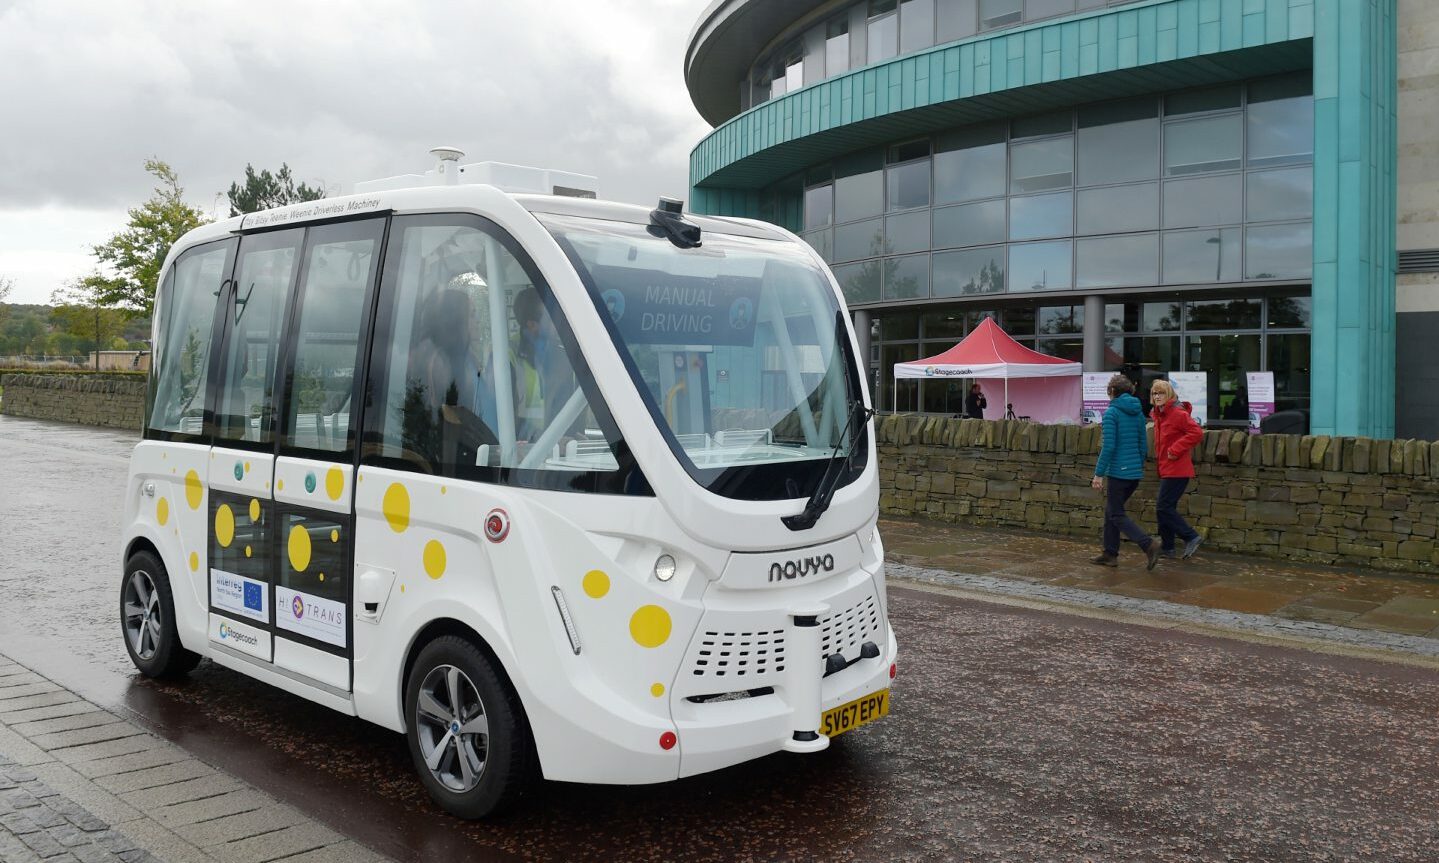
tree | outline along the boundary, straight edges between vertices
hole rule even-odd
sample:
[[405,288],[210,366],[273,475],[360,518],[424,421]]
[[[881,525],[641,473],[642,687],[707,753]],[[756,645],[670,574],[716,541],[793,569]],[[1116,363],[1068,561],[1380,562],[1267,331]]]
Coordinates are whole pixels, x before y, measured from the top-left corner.
[[228,192],[231,217],[295,203],[319,199],[325,197],[323,189],[309,186],[302,182],[296,185],[288,165],[284,163],[279,171],[273,175],[267,168],[257,173],[248,162],[245,169],[245,179],[243,187],[236,183],[232,183]]
[[99,351],[112,348],[116,339],[125,329],[127,314],[122,310],[107,307],[94,287],[86,284],[86,280],[78,280],[54,292],[52,299],[56,306],[52,313],[52,321],[59,326],[61,332],[80,337],[90,350],[96,351],[95,366],[98,371]]
[[164,161],[146,160],[145,170],[160,181],[151,198],[130,211],[127,226],[103,244],[93,247],[93,253],[107,272],[96,271],[72,286],[101,306],[121,309],[131,315],[149,315],[152,310],[157,282],[165,259],[172,245],[184,234],[208,221],[202,212],[186,203],[175,172]]
[[14,287],[14,279],[0,276],[0,323],[4,322],[8,314],[8,309],[5,305]]

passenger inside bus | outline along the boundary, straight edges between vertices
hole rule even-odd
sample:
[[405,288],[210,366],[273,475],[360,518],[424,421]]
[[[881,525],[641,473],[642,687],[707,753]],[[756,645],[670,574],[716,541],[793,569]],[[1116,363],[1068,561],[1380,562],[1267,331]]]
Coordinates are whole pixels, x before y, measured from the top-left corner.
[[492,427],[495,413],[493,389],[483,372],[483,363],[472,330],[471,299],[464,290],[446,287],[429,296],[419,314],[422,335],[416,341],[409,365],[412,390],[423,406],[423,416],[439,439],[425,433],[426,429],[415,429],[416,443],[430,443],[417,449],[433,463],[455,464],[460,459],[472,464],[480,446],[499,442]]

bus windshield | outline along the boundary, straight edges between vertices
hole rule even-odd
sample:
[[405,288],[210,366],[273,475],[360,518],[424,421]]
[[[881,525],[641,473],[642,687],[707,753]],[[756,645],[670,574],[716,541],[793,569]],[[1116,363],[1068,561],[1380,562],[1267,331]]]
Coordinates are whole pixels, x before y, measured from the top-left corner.
[[810,494],[831,455],[847,456],[841,486],[863,467],[867,437],[851,419],[862,396],[841,310],[826,275],[801,246],[781,241],[707,232],[700,248],[682,249],[639,224],[536,213],[563,248],[586,285],[655,420],[691,477],[713,492],[744,499],[788,499]]

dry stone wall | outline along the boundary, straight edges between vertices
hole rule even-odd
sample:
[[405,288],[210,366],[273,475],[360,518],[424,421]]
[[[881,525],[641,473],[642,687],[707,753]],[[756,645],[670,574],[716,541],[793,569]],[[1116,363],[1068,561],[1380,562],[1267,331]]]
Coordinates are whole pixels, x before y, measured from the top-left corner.
[[97,376],[10,374],[0,376],[3,398],[0,402],[0,411],[8,415],[140,431],[143,421],[146,385],[143,378],[119,379]]
[[[1315,562],[1428,573],[1439,572],[1439,442],[1274,435],[1251,436],[1243,431],[1207,431],[1195,452],[1197,478],[1179,508],[1215,550]],[[1021,422],[892,415],[878,421],[882,512],[889,514],[1025,528],[1093,538],[1098,548],[1103,512],[1102,494],[1089,487],[1100,445],[1099,427],[1050,426]],[[1130,509],[1152,533],[1156,530],[1153,501],[1157,491],[1152,459]]]

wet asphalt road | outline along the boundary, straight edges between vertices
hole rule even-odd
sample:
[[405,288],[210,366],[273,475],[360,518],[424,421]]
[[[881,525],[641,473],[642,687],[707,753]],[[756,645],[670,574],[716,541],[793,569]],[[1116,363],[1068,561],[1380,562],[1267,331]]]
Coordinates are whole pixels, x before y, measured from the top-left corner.
[[465,824],[438,814],[413,777],[402,738],[270,689],[206,662],[183,683],[159,685],[136,676],[125,655],[115,618],[120,498],[131,437],[119,433],[0,417],[0,650],[144,725],[361,841],[400,860],[849,860],[1138,861],[1439,860],[1439,672],[1002,606],[891,587],[891,612],[902,650],[891,718],[838,740],[828,753],[808,757],[779,755],[717,774],[663,786],[624,788],[539,783],[513,815],[497,823]]

